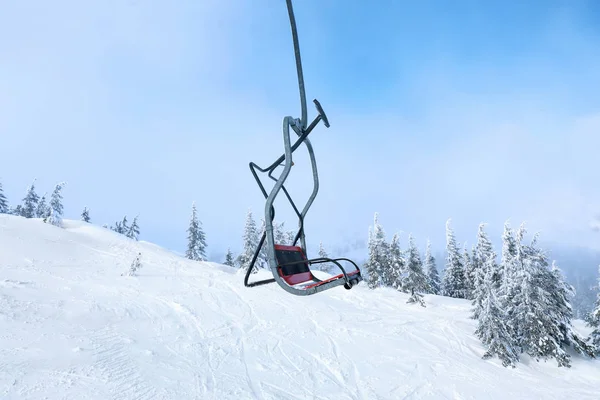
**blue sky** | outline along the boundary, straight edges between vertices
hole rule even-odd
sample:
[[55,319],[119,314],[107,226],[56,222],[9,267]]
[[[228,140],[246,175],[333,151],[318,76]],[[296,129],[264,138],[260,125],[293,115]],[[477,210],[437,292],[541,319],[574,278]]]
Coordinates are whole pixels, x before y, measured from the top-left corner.
[[[318,98],[330,118],[330,130],[321,125],[312,135],[321,177],[321,190],[305,224],[313,250],[321,239],[335,256],[364,243],[375,211],[389,236],[402,231],[403,246],[410,231],[422,248],[430,237],[436,250],[445,246],[445,222],[449,217],[461,243],[473,244],[479,222],[485,221],[492,236],[498,238],[506,219],[516,226],[526,220],[529,231],[540,231],[547,241],[599,247],[599,235],[590,228],[590,222],[600,211],[598,152],[600,145],[600,5],[592,1],[526,2],[429,1],[425,2],[363,2],[302,0],[295,3],[311,119],[316,114],[310,100]],[[92,220],[100,225],[139,214],[143,239],[183,252],[191,205],[195,200],[207,235],[210,256],[218,261],[228,246],[238,252],[246,212],[250,207],[258,220],[263,214],[263,200],[247,166],[250,160],[266,166],[283,152],[281,123],[284,116],[300,116],[289,22],[284,0],[137,2],[63,0],[58,2],[26,1],[6,3],[0,16],[0,179],[12,204],[21,198],[34,177],[40,195],[64,179],[66,217],[77,218],[84,206],[90,207]],[[309,196],[311,183],[307,157],[300,152],[288,186],[301,202]],[[289,228],[297,226],[288,207],[281,201],[277,212]]]

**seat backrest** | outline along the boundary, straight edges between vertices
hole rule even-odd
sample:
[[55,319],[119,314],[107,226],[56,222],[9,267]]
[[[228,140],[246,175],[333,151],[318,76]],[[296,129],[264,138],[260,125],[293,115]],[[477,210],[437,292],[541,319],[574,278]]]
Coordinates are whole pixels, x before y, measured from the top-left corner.
[[[276,245],[275,246],[275,253],[278,263],[280,276],[289,284],[293,285],[313,280],[313,277],[307,262],[298,262],[301,261],[307,261],[307,259],[303,252],[301,247],[297,246]],[[297,262],[297,263],[290,265],[284,265],[282,264]]]

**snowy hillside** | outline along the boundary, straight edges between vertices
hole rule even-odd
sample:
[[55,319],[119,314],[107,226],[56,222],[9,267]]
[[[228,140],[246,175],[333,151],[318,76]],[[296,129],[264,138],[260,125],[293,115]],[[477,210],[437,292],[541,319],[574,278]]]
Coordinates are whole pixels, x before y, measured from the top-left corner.
[[[212,263],[194,263],[152,244],[133,241],[106,229],[76,221],[65,221],[65,230],[35,220],[0,214],[0,399],[443,399],[600,399],[600,360],[589,360],[573,354],[573,368],[557,368],[555,361],[537,363],[525,357],[515,370],[502,367],[497,359],[482,361],[484,350],[473,333],[476,322],[468,318],[470,305],[467,301],[426,295],[427,308],[406,304],[407,296],[392,290],[369,291],[364,284],[350,291],[340,288],[306,298],[291,296],[274,284],[250,289],[244,288],[241,272]],[[121,276],[140,252],[142,267],[137,277]],[[589,332],[580,324],[576,325],[585,335]]]

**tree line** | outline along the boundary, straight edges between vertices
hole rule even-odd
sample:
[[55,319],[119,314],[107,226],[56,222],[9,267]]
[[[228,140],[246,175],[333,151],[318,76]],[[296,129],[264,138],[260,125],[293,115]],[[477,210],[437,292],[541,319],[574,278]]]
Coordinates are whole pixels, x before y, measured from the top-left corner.
[[594,309],[586,318],[586,323],[594,329],[589,337],[583,339],[572,327],[573,312],[571,302],[574,292],[573,287],[567,283],[555,261],[550,262],[548,255],[538,244],[539,235],[535,234],[529,244],[524,242],[526,231],[524,223],[515,232],[507,221],[504,225],[500,260],[485,230],[486,223],[479,224],[476,242],[470,252],[467,248],[459,249],[454,232],[450,225],[450,219],[446,223],[446,250],[445,269],[440,280],[428,239],[424,262],[422,261],[412,235],[408,235],[408,249],[401,251],[396,233],[388,244],[384,232],[375,213],[374,227],[369,230],[369,256],[364,266],[367,277],[366,281],[369,288],[390,287],[409,294],[408,303],[416,302],[424,306],[423,294],[433,294],[470,300],[472,306],[471,318],[477,320],[476,334],[486,348],[483,358],[498,357],[504,366],[514,367],[524,353],[536,360],[555,359],[559,367],[571,367],[569,347],[583,355],[594,358],[600,355],[600,291],[597,296]]
[[[0,214],[9,214],[19,216],[26,218],[40,218],[43,222],[51,224],[58,227],[62,227],[64,211],[62,191],[67,184],[64,182],[60,182],[55,185],[48,201],[46,192],[41,196],[36,192],[35,179],[27,188],[24,196],[20,202],[11,207],[4,192],[2,184],[0,181]],[[124,235],[137,241],[141,230],[138,223],[138,215],[133,219],[130,226],[126,215],[122,220],[116,222],[111,226],[104,224],[103,227]],[[90,210],[85,206],[81,214],[81,220],[85,222],[91,223]]]
[[[526,231],[524,223],[515,231],[508,223],[504,224],[501,253],[499,258],[485,230],[486,223],[479,224],[476,242],[469,251],[466,247],[460,250],[449,219],[446,223],[446,251],[445,268],[441,279],[431,249],[431,243],[428,239],[423,259],[413,237],[409,233],[407,250],[402,250],[398,233],[389,242],[375,212],[374,225],[369,228],[368,257],[362,268],[367,286],[371,289],[390,287],[410,295],[407,302],[425,306],[424,294],[432,294],[469,300],[472,305],[471,317],[478,321],[475,332],[486,348],[483,358],[498,357],[504,366],[514,367],[524,353],[536,360],[555,358],[559,366],[570,367],[569,348],[589,357],[600,356],[600,289],[597,295],[593,310],[585,316],[586,323],[593,329],[589,337],[583,338],[572,329],[573,313],[571,299],[574,295],[574,288],[566,282],[560,269],[538,244],[539,235],[535,234],[529,243],[524,242]],[[30,218],[40,218],[45,222],[57,226],[62,226],[63,209],[62,192],[66,182],[56,183],[48,201],[45,194],[40,197],[36,192],[35,181],[28,187],[20,203],[10,208],[0,181],[0,212]],[[223,264],[247,269],[265,227],[264,217],[260,229],[248,209],[242,240],[242,251],[236,258],[228,248]],[[206,237],[193,202],[187,240],[186,258],[206,262]],[[137,241],[140,233],[137,215],[130,225],[126,216],[109,228]],[[284,223],[274,221],[274,234],[276,243],[291,245],[295,238],[295,230],[284,230]],[[266,250],[263,246],[253,272],[268,266]],[[83,221],[92,222],[86,206],[80,216]],[[320,242],[319,257],[327,257],[327,253]],[[324,265],[326,272],[337,273],[331,266]],[[596,289],[600,288],[600,267],[598,285]]]

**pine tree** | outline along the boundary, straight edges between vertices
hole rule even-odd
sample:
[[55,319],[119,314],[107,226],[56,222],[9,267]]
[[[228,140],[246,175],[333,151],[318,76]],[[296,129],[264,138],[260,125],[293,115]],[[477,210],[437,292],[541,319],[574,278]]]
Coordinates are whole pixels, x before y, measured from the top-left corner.
[[446,267],[445,273],[443,279],[443,295],[456,298],[465,298],[466,292],[465,273],[461,255],[458,250],[453,230],[450,226],[450,219],[448,219],[446,223],[446,237],[447,243],[446,250],[447,252]]
[[8,204],[7,199],[4,194],[2,184],[0,181],[0,214],[8,214],[9,212],[9,208]]
[[192,213],[188,230],[188,245],[186,253],[186,258],[197,261],[206,261],[206,256],[205,252],[206,246],[205,235],[202,229],[200,221],[198,220],[195,202],[192,203]]
[[[587,323],[588,326],[594,328],[590,335],[589,339],[588,339],[592,346],[594,346],[596,355],[600,356],[600,291],[599,289],[597,296],[594,309],[590,314]],[[598,287],[600,290],[600,267],[599,265],[598,274]]]
[[39,201],[37,205],[36,212],[36,217],[39,218],[45,219],[49,217],[51,212],[51,208],[46,204],[46,194],[44,194]]
[[[328,273],[335,275],[337,275],[337,273],[341,273],[341,270],[334,265],[328,262],[319,264],[316,265],[321,265],[319,269]],[[324,247],[322,242],[319,243],[319,247],[318,254],[319,258],[329,258],[329,256]]]
[[504,231],[502,237],[502,242],[503,244],[501,256],[501,268],[494,278],[494,282],[497,286],[501,285],[505,285],[504,293],[508,293],[507,289],[510,285],[510,281],[516,269],[517,246],[513,231],[507,220],[504,225]]
[[400,291],[404,291],[404,281],[406,274],[406,264],[399,242],[399,236],[396,232],[392,238],[389,248],[389,255],[390,271],[389,276],[391,281],[390,286]]
[[385,238],[385,233],[378,221],[378,213],[375,213],[374,218],[374,224],[373,229],[369,228],[369,239],[368,243],[369,253],[369,257],[365,265],[368,276],[366,280],[369,288],[373,289],[378,287],[381,285],[382,277],[387,268],[388,261],[387,256],[388,253]]
[[492,258],[488,257],[482,268],[478,269],[478,275],[485,273],[481,287],[480,285],[481,297],[481,309],[478,318],[478,323],[475,333],[487,348],[487,350],[483,356],[483,360],[496,356],[502,361],[502,365],[506,367],[510,366],[514,368],[519,359],[519,355],[513,339],[507,326],[506,321],[507,317],[502,308],[501,303],[498,298],[498,291],[493,282],[493,273]]
[[111,226],[110,229],[120,234],[126,235],[129,230],[130,230],[130,226],[128,226],[128,221],[127,216],[124,216],[122,220],[121,221],[117,221],[114,226]]
[[[249,266],[260,240],[255,220],[254,219],[251,210],[248,210],[242,239],[243,241],[243,248],[242,252],[238,257],[238,264],[240,268],[247,269]],[[255,263],[253,273],[258,272],[258,267]],[[257,259],[256,263],[260,261]]]
[[466,243],[465,244],[463,250],[462,260],[464,272],[465,292],[465,299],[469,299],[472,300],[474,295],[474,282],[472,279],[473,270],[473,266],[471,258],[468,251]]
[[84,209],[81,215],[81,220],[88,223],[90,222],[89,209],[88,211],[87,207],[84,207]]
[[[488,290],[485,286],[486,275],[488,272],[486,268],[492,268],[490,272],[491,276],[491,281],[494,286],[495,293],[498,298],[501,298],[502,294],[500,290],[500,285],[495,283],[498,275],[498,266],[496,260],[497,255],[493,248],[493,246],[484,229],[486,224],[480,223],[478,230],[477,243],[473,251],[473,255],[471,261],[472,265],[470,273],[470,278],[473,285],[472,301],[473,307],[473,311],[472,318],[477,319],[483,306],[482,300],[488,295]],[[502,306],[504,306],[503,302],[499,300]]]
[[224,263],[222,264],[227,265],[233,267],[234,267],[234,257],[229,247],[227,250],[227,251]]
[[275,243],[284,245],[287,244],[287,236],[285,231],[284,230],[284,226],[285,222],[278,223],[274,221],[274,239]]
[[128,220],[126,215],[125,215],[122,220],[120,225],[121,229],[122,230],[118,233],[125,234],[129,231],[130,227],[128,225]]
[[574,297],[575,293],[574,287],[566,283],[561,271],[554,260],[550,271],[543,270],[545,277],[545,283],[543,286],[548,293],[551,303],[548,312],[553,314],[553,318],[558,325],[561,335],[561,345],[563,348],[568,347],[572,347],[580,354],[594,358],[594,346],[589,344],[573,330],[572,321],[573,317],[573,311],[570,299]]
[[137,271],[142,267],[141,260],[141,253],[139,253],[136,257],[132,262],[129,269],[126,273],[121,275],[133,276],[137,275]]
[[561,324],[565,315],[557,306],[555,298],[558,294],[553,292],[559,285],[548,270],[548,263],[546,255],[542,250],[536,247],[537,235],[529,246],[521,243],[525,230],[522,226],[517,237],[516,245],[520,268],[514,271],[514,285],[518,287],[513,303],[513,312],[511,317],[516,335],[517,342],[522,352],[526,353],[536,360],[555,358],[560,366],[570,367],[570,356],[563,347],[564,339],[561,329]]
[[25,196],[23,199],[23,204],[20,209],[21,215],[26,218],[34,218],[36,214],[37,205],[39,200],[39,196],[35,193],[35,178],[34,181],[28,188]]
[[291,246],[294,242],[296,234],[296,232],[292,230],[288,230],[285,235],[286,239],[286,243]]
[[49,223],[55,226],[62,226],[63,208],[61,191],[65,185],[65,182],[61,182],[56,185],[54,190],[51,196],[50,203],[50,212],[48,217],[44,221]]
[[133,239],[137,241],[140,233],[139,226],[137,222],[138,218],[138,216],[137,216],[133,218],[132,225],[131,225],[128,230],[126,234],[127,237]]
[[436,264],[435,258],[432,254],[431,249],[431,243],[429,239],[427,241],[425,257],[424,262],[425,268],[425,272],[427,276],[428,284],[430,288],[430,293],[434,294],[439,295],[441,291],[441,284]]
[[519,334],[517,324],[517,319],[515,315],[518,304],[518,298],[521,287],[519,279],[524,267],[526,255],[525,248],[522,243],[525,232],[524,223],[520,226],[516,237],[508,222],[505,222],[502,238],[501,266],[493,273],[493,284],[498,288],[501,295],[503,307],[508,316],[510,333],[516,338]]
[[412,234],[409,234],[408,240],[407,261],[406,266],[407,274],[404,286],[411,294],[411,295],[408,301],[410,303],[417,302],[424,306],[422,293],[431,290],[427,282],[427,277],[423,270],[423,266],[419,251],[414,241]]

